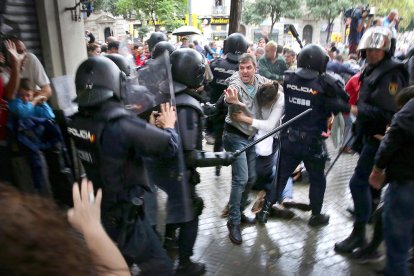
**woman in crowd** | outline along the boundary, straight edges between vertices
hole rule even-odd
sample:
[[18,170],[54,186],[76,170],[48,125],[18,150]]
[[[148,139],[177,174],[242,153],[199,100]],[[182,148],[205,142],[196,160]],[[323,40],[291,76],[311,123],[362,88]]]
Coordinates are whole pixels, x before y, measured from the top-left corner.
[[87,51],[88,57],[98,56],[101,55],[101,46],[99,44],[95,43],[89,43],[87,46]]
[[[82,180],[81,190],[76,182],[73,188],[74,207],[68,211],[68,218],[50,201],[40,197],[21,193],[9,186],[0,184],[0,242],[2,246],[0,250],[0,275],[100,275],[104,276],[111,275],[130,275],[127,265],[120,252],[105,232],[100,222],[100,207],[102,194],[99,189],[95,199],[92,183]],[[79,234],[83,235],[83,240]]]

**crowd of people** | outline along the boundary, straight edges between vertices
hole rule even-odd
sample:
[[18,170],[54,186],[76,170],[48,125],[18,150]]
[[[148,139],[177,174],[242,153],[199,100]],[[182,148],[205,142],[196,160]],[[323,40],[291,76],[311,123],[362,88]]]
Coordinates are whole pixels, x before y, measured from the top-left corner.
[[[334,44],[324,47],[310,43],[297,53],[288,45],[283,46],[265,37],[252,44],[240,33],[232,33],[220,48],[214,41],[204,46],[183,36],[178,44],[171,43],[163,32],[153,32],[144,44],[121,42],[109,36],[105,44],[99,45],[91,32],[86,32],[88,57],[77,69],[75,81],[79,111],[62,123],[47,102],[52,95],[49,78],[37,57],[28,52],[23,41],[16,37],[5,37],[1,53],[0,176],[1,233],[0,238],[5,245],[0,252],[0,272],[7,274],[129,275],[129,267],[137,266],[142,275],[200,275],[206,272],[205,264],[191,260],[197,235],[199,219],[204,207],[202,196],[198,195],[196,186],[201,180],[197,167],[214,167],[217,176],[221,175],[221,167],[231,165],[231,191],[221,217],[227,218],[229,238],[236,246],[243,243],[241,224],[265,224],[270,217],[289,219],[295,216],[292,207],[310,213],[308,224],[311,228],[329,225],[329,215],[322,212],[326,186],[325,165],[329,158],[326,143],[330,135],[332,118],[343,118],[345,131],[338,151],[360,155],[349,185],[354,205],[351,210],[355,224],[349,236],[333,245],[336,252],[360,262],[376,262],[384,256],[377,250],[383,240],[387,243],[385,275],[409,275],[408,263],[409,251],[412,246],[414,167],[413,123],[414,119],[414,46],[396,55],[399,17],[396,10],[372,24],[369,12],[360,7],[353,12],[350,28],[349,46],[343,49]],[[309,179],[309,203],[296,202],[293,196],[293,182],[304,168]],[[159,235],[157,222],[157,188],[167,194],[164,238]],[[252,208],[255,217],[250,217],[243,212],[250,205],[249,195],[252,189],[260,190]],[[73,163],[66,159],[73,146],[75,154],[71,157],[82,164],[78,176]],[[10,160],[25,159],[24,173],[16,172],[16,164]],[[273,134],[254,146],[248,146],[281,125],[281,131]],[[367,242],[366,227],[372,220],[374,231],[371,241]],[[214,152],[203,151],[203,138],[214,147]],[[71,185],[80,176],[86,177],[80,185]],[[381,204],[381,189],[385,189],[385,205]],[[163,62],[167,55],[171,66],[167,68]],[[179,262],[174,269],[174,257]]]

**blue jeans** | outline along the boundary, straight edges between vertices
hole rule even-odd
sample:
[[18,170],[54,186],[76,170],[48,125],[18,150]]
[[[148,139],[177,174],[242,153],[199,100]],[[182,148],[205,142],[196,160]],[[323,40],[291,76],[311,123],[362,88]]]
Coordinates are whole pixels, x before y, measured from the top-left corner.
[[[249,191],[256,181],[256,172],[255,161],[256,155],[255,148],[253,147],[238,156],[232,164],[232,180],[229,204],[229,220],[234,224],[240,224],[242,208],[246,207],[246,203]],[[233,152],[244,147],[252,141],[252,139],[247,139],[237,134],[224,131],[223,138],[224,149],[229,152]]]
[[362,223],[367,223],[371,215],[372,210],[372,198],[370,190],[370,186],[368,180],[370,174],[373,168],[375,155],[379,146],[379,141],[367,141],[363,146],[358,162],[353,175],[350,181],[350,188],[354,204],[355,212],[355,221]]
[[283,191],[282,196],[282,201],[287,198],[289,199],[293,199],[293,181],[292,177],[289,177],[287,181],[287,183]]
[[412,238],[414,223],[414,180],[404,182],[391,182],[386,193],[383,217],[383,229],[387,250],[386,254],[387,258],[386,263],[386,275],[405,276],[410,275],[407,262],[409,249],[412,247]]

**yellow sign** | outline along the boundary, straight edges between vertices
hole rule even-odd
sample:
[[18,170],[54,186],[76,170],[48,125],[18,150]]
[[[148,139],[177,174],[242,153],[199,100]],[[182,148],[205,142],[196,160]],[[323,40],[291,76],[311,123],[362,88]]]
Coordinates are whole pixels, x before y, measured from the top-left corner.
[[331,36],[331,41],[334,42],[342,42],[342,37],[341,33],[337,32],[333,32]]
[[221,25],[225,25],[229,24],[229,18],[225,18],[221,17],[220,18],[216,17],[212,17],[211,22],[211,24]]
[[[192,18],[191,26],[198,28],[198,15],[196,14],[192,14],[191,20]],[[185,21],[185,25],[189,25],[189,15],[188,12],[185,16],[184,23]]]

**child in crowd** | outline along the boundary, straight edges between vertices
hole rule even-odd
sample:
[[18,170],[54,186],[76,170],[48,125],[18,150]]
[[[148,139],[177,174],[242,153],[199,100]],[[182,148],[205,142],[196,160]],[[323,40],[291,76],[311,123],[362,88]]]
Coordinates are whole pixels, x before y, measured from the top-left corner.
[[9,116],[9,128],[14,138],[22,148],[23,152],[28,156],[31,169],[33,185],[36,191],[45,196],[51,196],[46,167],[42,155],[42,151],[51,148],[59,138],[59,132],[56,131],[54,120],[55,116],[51,108],[46,102],[47,98],[41,95],[36,95],[32,89],[31,80],[24,78],[20,80],[20,85],[15,99],[9,101],[9,110],[12,116]]
[[34,93],[31,88],[31,81],[25,78],[20,80],[20,85],[17,97],[13,100],[9,102],[9,108],[10,112],[20,119],[24,119],[30,117],[42,118],[49,119],[54,119],[55,116],[50,106],[46,103],[47,97],[39,95],[34,97]]

